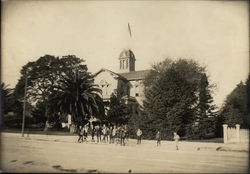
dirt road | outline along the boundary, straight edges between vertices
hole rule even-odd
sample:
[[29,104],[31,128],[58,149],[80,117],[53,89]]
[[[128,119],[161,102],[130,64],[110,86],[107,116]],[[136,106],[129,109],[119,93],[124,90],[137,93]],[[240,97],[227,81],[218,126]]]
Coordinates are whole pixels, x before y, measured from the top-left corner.
[[[248,152],[244,151],[216,151],[217,147],[224,144],[206,143],[180,142],[180,151],[175,151],[173,142],[164,141],[160,147],[156,147],[156,141],[142,141],[142,145],[136,145],[135,140],[129,140],[128,146],[122,146],[113,144],[103,143],[96,144],[91,142],[85,143],[76,143],[76,137],[72,136],[58,136],[32,135],[22,138],[20,134],[6,133],[2,133],[1,166],[1,171],[12,172],[85,172],[91,173],[104,172],[111,172],[128,173],[130,169],[134,173],[142,172],[159,173],[180,173],[184,172],[193,173],[248,173]],[[248,149],[247,144],[238,148],[242,148]]]

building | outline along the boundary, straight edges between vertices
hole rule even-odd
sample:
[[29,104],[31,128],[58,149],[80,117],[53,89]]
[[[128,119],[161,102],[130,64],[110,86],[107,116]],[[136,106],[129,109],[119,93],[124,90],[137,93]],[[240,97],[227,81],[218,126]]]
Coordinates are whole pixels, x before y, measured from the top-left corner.
[[[107,111],[109,104],[111,96],[113,92],[115,95],[119,92],[124,100],[125,100],[126,104],[130,104],[132,106],[132,110],[133,114],[139,114],[140,111],[143,105],[144,95],[144,90],[143,81],[147,75],[151,71],[148,70],[135,71],[135,61],[136,61],[134,53],[129,49],[124,50],[120,53],[119,60],[119,72],[114,72],[110,70],[103,68],[94,74],[94,83],[97,84],[102,91],[101,95],[106,109]],[[76,126],[72,122],[71,115],[68,115],[68,123],[63,124],[64,128],[66,125],[70,130],[71,133],[76,132]],[[93,115],[89,121],[91,126],[96,123],[100,121]]]
[[151,70],[147,70],[135,71],[135,61],[136,61],[134,53],[129,49],[126,49],[121,52],[118,61],[119,59],[119,72],[117,73],[107,69],[103,68],[96,73],[95,76],[95,84],[97,84],[102,91],[102,97],[104,103],[107,107],[110,100],[112,93],[116,94],[119,92],[127,104],[129,103],[132,104],[133,108],[133,112],[137,112],[138,108],[142,107],[144,98],[144,90],[143,81],[147,75],[150,71]]

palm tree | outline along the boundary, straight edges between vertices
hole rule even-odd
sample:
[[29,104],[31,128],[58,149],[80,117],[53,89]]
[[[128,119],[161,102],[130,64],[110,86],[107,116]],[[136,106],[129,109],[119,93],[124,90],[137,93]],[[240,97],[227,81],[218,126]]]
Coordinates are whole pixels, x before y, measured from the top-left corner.
[[77,71],[65,72],[59,82],[55,92],[52,97],[52,102],[56,108],[58,108],[61,113],[66,114],[71,114],[73,123],[78,126],[88,121],[92,115],[99,116],[103,116],[104,110],[102,99],[100,95],[101,90],[93,83],[94,81],[93,76],[89,73],[85,71],[84,72],[76,70]]

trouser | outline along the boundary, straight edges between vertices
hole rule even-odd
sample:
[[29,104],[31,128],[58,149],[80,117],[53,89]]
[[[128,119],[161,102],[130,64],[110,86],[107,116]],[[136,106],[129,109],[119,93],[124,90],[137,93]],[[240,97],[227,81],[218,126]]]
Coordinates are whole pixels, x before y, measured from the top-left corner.
[[141,136],[137,136],[137,144],[141,144]]
[[101,143],[101,135],[99,134],[97,134],[97,142],[99,142],[100,141]]
[[157,146],[161,145],[161,140],[157,140]]
[[83,135],[79,135],[78,142],[83,142]]
[[87,141],[87,133],[85,133],[84,136],[84,141]]
[[106,138],[107,142],[109,142],[109,135],[107,133]]
[[120,144],[120,135],[118,134],[116,138],[116,144]]
[[125,137],[121,137],[120,142],[121,140],[120,144],[124,146],[125,146]]
[[111,145],[112,142],[112,135],[109,135],[109,141]]
[[178,140],[175,140],[176,150],[179,150],[178,145]]
[[115,143],[115,136],[112,135],[112,139],[111,143]]
[[106,138],[108,141],[108,136],[105,134],[104,133],[102,141],[106,142]]

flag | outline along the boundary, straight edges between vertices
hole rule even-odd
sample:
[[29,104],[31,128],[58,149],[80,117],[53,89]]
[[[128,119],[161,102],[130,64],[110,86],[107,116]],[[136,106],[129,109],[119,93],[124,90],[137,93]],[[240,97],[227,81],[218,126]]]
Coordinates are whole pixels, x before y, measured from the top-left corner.
[[128,29],[130,36],[131,38],[132,36],[132,34],[129,22],[128,24]]

